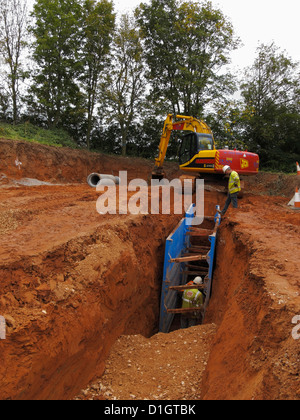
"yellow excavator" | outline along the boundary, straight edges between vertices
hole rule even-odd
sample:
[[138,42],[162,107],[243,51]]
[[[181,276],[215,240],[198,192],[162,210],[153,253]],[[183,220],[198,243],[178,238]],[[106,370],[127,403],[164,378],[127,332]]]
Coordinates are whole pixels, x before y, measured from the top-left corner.
[[213,134],[210,128],[205,122],[189,116],[176,115],[174,119],[174,114],[169,114],[165,121],[159,147],[159,154],[155,161],[155,168],[152,173],[152,179],[161,179],[165,177],[163,166],[166,156],[168,147],[171,137],[172,131],[181,131],[186,132],[182,137],[179,150],[179,157],[180,169],[184,172],[197,177],[201,176],[205,178],[202,174],[211,175],[223,175],[223,167],[228,165],[241,175],[254,175],[258,173],[259,169],[259,155],[245,151],[231,150],[227,149],[217,150],[216,147]]

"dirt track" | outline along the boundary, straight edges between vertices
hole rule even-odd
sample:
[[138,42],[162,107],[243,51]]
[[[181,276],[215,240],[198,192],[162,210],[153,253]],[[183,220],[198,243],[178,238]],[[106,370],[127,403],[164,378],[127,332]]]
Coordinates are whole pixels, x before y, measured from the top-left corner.
[[[97,193],[85,184],[85,175],[96,170],[117,174],[119,170],[129,170],[129,177],[148,177],[151,163],[137,159],[133,161],[85,154],[82,159],[77,151],[67,151],[15,142],[0,141],[1,150],[0,183],[0,276],[1,280],[0,313],[7,321],[7,339],[0,341],[0,399],[71,399],[77,395],[81,398],[175,399],[179,398],[234,399],[299,399],[299,341],[292,339],[292,318],[299,313],[300,303],[299,248],[300,215],[286,207],[299,178],[262,174],[246,183],[247,193],[236,213],[231,210],[221,225],[213,296],[205,325],[188,331],[178,331],[165,338],[161,335],[146,340],[157,331],[161,277],[165,239],[179,220],[181,216],[101,216],[96,211]],[[181,355],[189,348],[199,360],[199,369],[181,379],[182,368],[176,354]],[[225,195],[206,191],[206,212],[212,213],[215,205],[225,200]],[[27,187],[15,184],[24,178],[63,184]],[[140,355],[157,361],[153,365],[153,377]],[[166,362],[173,374],[168,376],[162,362],[173,353],[175,360]],[[168,164],[169,177],[178,175],[175,164]],[[13,163],[16,157],[24,163],[19,172]]]

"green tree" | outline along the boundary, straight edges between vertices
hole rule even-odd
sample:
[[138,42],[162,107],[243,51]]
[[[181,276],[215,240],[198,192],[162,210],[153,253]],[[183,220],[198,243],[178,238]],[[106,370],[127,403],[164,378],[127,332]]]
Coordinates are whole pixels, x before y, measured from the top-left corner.
[[231,79],[224,73],[219,72],[229,61],[229,53],[238,46],[238,41],[235,37],[232,25],[220,10],[213,8],[211,2],[196,3],[192,1],[166,0],[152,0],[150,4],[141,4],[136,13],[143,34],[145,49],[145,55],[149,69],[147,76],[152,88],[151,93],[152,99],[174,113],[191,115],[202,117],[206,105],[221,97],[225,97],[232,89]]
[[12,105],[12,118],[14,125],[17,122],[19,114],[20,92],[20,82],[24,76],[24,64],[22,61],[22,56],[27,45],[27,5],[26,1],[20,0],[0,0],[0,53],[3,59],[4,63],[8,69],[5,73],[9,95],[1,94],[1,98],[5,98],[3,104],[6,104],[2,108],[7,111],[8,109],[7,100],[10,96]]
[[254,109],[250,107],[246,107],[243,101],[230,98],[222,102],[217,102],[208,116],[207,115],[206,121],[213,131],[216,142],[217,148],[223,148],[227,146],[231,149],[237,148],[238,149],[250,149],[244,135],[244,127],[250,120],[253,116]]
[[93,120],[96,104],[100,77],[104,70],[107,69],[110,49],[115,22],[115,16],[113,12],[113,7],[112,2],[105,0],[98,2],[94,0],[85,0],[83,7],[83,31],[82,54],[81,58],[84,65],[83,73],[81,77],[81,81],[86,94],[86,107],[87,111],[86,134],[86,141],[88,149],[90,148],[91,133],[93,125]]
[[31,29],[34,36],[33,51],[33,57],[36,67],[36,71],[33,77],[32,93],[37,97],[40,113],[45,116],[49,127],[63,126],[76,124],[83,112],[82,96],[77,79],[81,74],[83,65],[80,60],[82,33],[80,26],[82,11],[80,0],[36,0],[32,15],[35,21]]
[[258,54],[253,66],[246,70],[245,79],[241,86],[244,107],[253,108],[253,117],[244,122],[244,134],[253,149],[259,152],[263,166],[291,171],[300,152],[299,147],[299,138],[300,116],[299,112],[300,94],[299,64],[294,62],[283,52],[273,44],[267,45],[259,45]]
[[116,33],[112,53],[114,57],[111,68],[102,84],[101,96],[102,106],[101,112],[106,116],[107,124],[111,124],[115,120],[120,126],[122,150],[122,155],[125,156],[127,152],[127,142],[130,129],[135,120],[141,115],[141,111],[143,107],[144,95],[146,87],[144,76],[144,63],[142,59],[142,54],[143,50],[140,41],[140,36],[139,32],[136,28],[135,20],[128,15],[123,15]]

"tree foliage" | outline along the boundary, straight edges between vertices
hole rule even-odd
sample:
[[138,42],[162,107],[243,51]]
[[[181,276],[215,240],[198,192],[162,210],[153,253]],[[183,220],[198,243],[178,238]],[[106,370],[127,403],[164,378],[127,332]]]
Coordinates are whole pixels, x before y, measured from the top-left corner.
[[6,75],[6,83],[8,92],[6,96],[2,93],[1,97],[2,106],[7,113],[10,101],[12,105],[12,120],[14,124],[16,124],[20,113],[19,111],[20,99],[20,83],[24,77],[25,74],[22,60],[25,47],[27,46],[27,5],[26,1],[18,0],[0,0],[0,51],[4,64],[9,69],[4,72]]
[[197,116],[203,116],[205,106],[214,100],[228,94],[232,87],[229,76],[219,71],[230,61],[229,53],[237,47],[238,42],[234,35],[233,27],[220,10],[214,8],[210,2],[200,3],[195,3],[191,1],[165,0],[152,0],[150,4],[142,4],[137,12],[138,21],[141,27],[144,39],[146,60],[149,68],[148,79],[151,85],[151,95],[154,100],[161,103],[163,108],[171,109],[174,114],[183,114]]
[[139,115],[143,104],[145,88],[144,69],[144,63],[142,59],[142,55],[143,49],[140,41],[139,30],[136,29],[135,22],[129,15],[123,15],[120,22],[114,38],[113,57],[111,68],[107,74],[102,84],[101,97],[103,104],[102,109],[102,113],[106,118],[107,123],[110,124],[115,121],[119,124],[121,136],[122,150],[122,154],[126,155],[128,136],[130,128]]
[[111,2],[106,0],[101,0],[99,3],[94,0],[85,0],[82,11],[82,23],[83,29],[82,50],[81,59],[83,63],[83,69],[81,77],[81,81],[85,92],[87,121],[86,122],[86,143],[89,150],[90,144],[91,133],[93,126],[93,120],[99,92],[100,77],[108,66],[110,61],[110,48],[113,36],[113,32],[115,27],[115,15],[113,12],[113,6]]
[[280,51],[273,43],[269,45],[260,45],[255,62],[245,73],[245,78],[241,86],[241,90],[244,101],[244,107],[251,107],[253,114],[252,118],[244,122],[243,126],[244,130],[243,136],[247,139],[251,147],[261,155],[262,164],[273,169],[279,168],[291,171],[300,152],[299,130],[300,124],[299,106],[300,102],[300,92],[299,65],[291,60],[284,52]]
[[[152,0],[139,6],[133,14],[116,18],[113,1],[107,0],[36,0],[30,17],[26,11],[26,0],[0,0],[0,57],[2,65],[0,75],[0,118],[5,121],[26,120],[25,128],[29,122],[59,130],[64,127],[80,146],[97,148],[109,153],[137,155],[152,158],[156,155],[164,119],[168,113],[191,115],[205,120],[212,127],[218,147],[242,148],[259,153],[263,168],[292,172],[295,168],[295,161],[300,161],[300,90],[299,65],[273,44],[259,46],[256,59],[241,77],[227,73],[231,52],[240,46],[229,18],[209,1],[181,0]],[[175,141],[168,150],[168,157],[175,157],[177,147]],[[30,28],[31,39],[27,37],[27,19],[31,19]],[[30,60],[24,61],[26,47],[30,53]]]
[[38,101],[39,111],[46,119],[49,127],[66,126],[66,122],[70,122],[79,117],[82,104],[82,96],[77,82],[82,68],[82,64],[80,60],[81,43],[82,33],[78,29],[78,23],[81,19],[81,8],[78,0],[37,0],[34,6],[34,10],[33,14],[35,21],[31,29],[34,37],[33,48],[33,58],[36,65],[36,70],[33,80],[32,91],[35,95]]

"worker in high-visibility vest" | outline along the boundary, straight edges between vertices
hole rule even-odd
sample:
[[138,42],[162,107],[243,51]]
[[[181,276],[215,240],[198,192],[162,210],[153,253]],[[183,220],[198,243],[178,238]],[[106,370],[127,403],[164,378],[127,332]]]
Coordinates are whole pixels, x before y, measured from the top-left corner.
[[224,174],[229,175],[228,196],[224,208],[221,213],[222,216],[225,215],[231,203],[232,203],[233,207],[234,208],[238,208],[238,195],[241,190],[241,184],[239,176],[237,172],[232,170],[231,167],[226,165],[223,169]]
[[[182,309],[188,309],[197,308],[201,307],[204,303],[204,296],[202,292],[196,288],[194,289],[189,289],[185,290],[183,294],[182,305]],[[191,327],[196,326],[198,322],[201,317],[201,312],[198,311],[185,313],[181,314],[181,328],[183,329]],[[195,279],[187,284],[188,286],[197,285],[202,285],[203,281],[201,277],[196,277]]]

